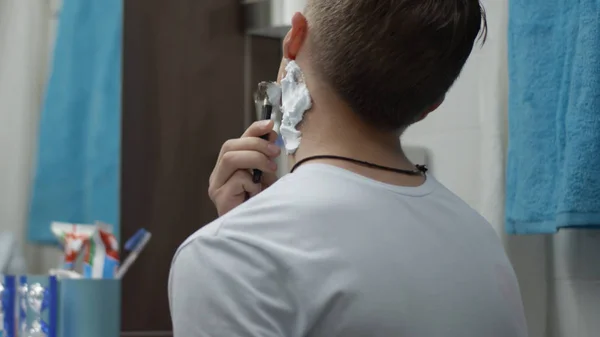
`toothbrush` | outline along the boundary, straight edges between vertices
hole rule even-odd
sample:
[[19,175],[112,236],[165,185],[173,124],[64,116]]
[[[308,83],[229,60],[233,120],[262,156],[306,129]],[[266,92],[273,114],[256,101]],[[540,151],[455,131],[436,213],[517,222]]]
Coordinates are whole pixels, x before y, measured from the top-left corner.
[[137,233],[126,242],[125,247],[126,250],[130,251],[130,253],[124,261],[120,268],[118,270],[115,276],[116,279],[121,279],[125,274],[138,257],[141,252],[145,247],[151,238],[151,233],[144,229],[140,229]]

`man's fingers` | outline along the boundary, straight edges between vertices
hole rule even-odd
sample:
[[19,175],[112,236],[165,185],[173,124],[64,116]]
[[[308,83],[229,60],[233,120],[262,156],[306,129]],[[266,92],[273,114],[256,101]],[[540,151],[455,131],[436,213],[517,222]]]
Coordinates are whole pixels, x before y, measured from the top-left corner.
[[224,153],[214,170],[211,183],[216,188],[220,188],[237,170],[252,169],[258,169],[264,172],[269,172],[274,173],[277,169],[277,164],[271,159],[262,153],[255,151],[235,151]]
[[[251,197],[261,192],[261,190],[271,185],[276,179],[277,164],[273,160],[280,155],[281,149],[275,145],[278,136],[273,130],[274,121],[269,120],[254,122],[246,131],[240,139],[233,139],[226,142],[222,147],[214,169],[209,179],[209,196],[214,203],[221,216],[231,209],[244,202],[247,196]],[[263,171],[262,182],[257,184],[252,182],[252,169],[258,169]]]
[[224,196],[230,196],[236,198],[244,198],[246,193],[252,196],[259,194],[262,188],[260,184],[256,184],[252,182],[252,175],[248,171],[244,170],[237,170],[231,177],[221,188],[222,192],[221,194]]
[[262,176],[261,182],[264,189],[271,186],[271,185],[277,181],[277,175],[274,173],[264,173]]
[[273,129],[274,122],[271,120],[263,120],[255,122],[243,133],[242,138],[247,137],[260,137],[264,135],[269,134]]
[[256,184],[252,182],[252,176],[248,171],[240,170],[234,173],[228,181],[211,195],[211,198],[216,205],[219,205],[218,211],[219,215],[223,215],[242,203],[248,194],[251,198],[261,192],[262,188],[260,184]]
[[[267,156],[273,158],[278,156],[281,152],[280,148],[271,142],[257,137],[248,137],[246,138],[232,139],[225,142],[221,149],[218,160],[220,160],[223,155],[228,152],[241,151],[256,151],[262,153]],[[272,137],[271,133],[269,136]]]
[[269,142],[274,143],[275,143],[278,137],[278,134],[274,131],[273,130],[269,133],[268,140]]

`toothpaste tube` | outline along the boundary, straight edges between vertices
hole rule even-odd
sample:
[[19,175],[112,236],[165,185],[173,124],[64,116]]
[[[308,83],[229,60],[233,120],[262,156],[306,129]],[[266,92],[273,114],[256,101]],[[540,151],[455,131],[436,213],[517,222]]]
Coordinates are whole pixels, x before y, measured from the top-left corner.
[[16,291],[16,280],[14,276],[4,276],[0,282],[0,337],[16,337],[16,321],[15,317]]
[[51,276],[46,279],[38,280],[38,282],[30,282],[26,276],[21,276],[20,280],[19,295],[19,331],[21,336],[52,337],[57,337],[57,302],[58,288],[56,276]]
[[119,255],[119,244],[116,238],[112,233],[112,226],[97,221],[96,226],[96,230],[90,239],[89,243],[86,247],[86,253],[84,259],[84,264],[83,277],[97,279],[111,279],[115,277],[118,269],[120,260]]
[[64,251],[64,264],[63,268],[67,270],[73,270],[78,257],[86,244],[95,231],[96,226],[92,225],[63,223],[59,222],[53,222],[51,225],[51,229],[56,238],[58,239]]

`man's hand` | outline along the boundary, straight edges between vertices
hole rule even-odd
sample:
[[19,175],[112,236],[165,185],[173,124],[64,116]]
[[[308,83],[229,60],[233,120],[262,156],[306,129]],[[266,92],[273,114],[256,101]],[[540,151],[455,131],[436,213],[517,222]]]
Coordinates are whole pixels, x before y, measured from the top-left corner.
[[[278,136],[273,130],[273,121],[258,121],[251,125],[239,139],[233,139],[226,141],[222,147],[215,167],[210,177],[208,194],[218,210],[219,217],[223,215],[244,202],[249,197],[253,197],[276,181],[277,164],[273,160],[280,155],[280,148],[274,144]],[[263,172],[261,183],[256,184],[252,182],[252,169],[258,169]],[[268,135],[268,140],[258,138],[264,135]]]

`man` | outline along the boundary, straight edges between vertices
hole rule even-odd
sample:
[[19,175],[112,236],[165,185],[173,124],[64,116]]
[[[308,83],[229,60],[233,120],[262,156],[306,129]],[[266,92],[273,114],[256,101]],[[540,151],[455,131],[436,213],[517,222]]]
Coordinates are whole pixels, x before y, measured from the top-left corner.
[[[458,76],[480,32],[485,29],[485,18],[478,0],[309,0],[304,14],[297,13],[283,44],[284,56],[298,65],[313,103],[298,128],[302,135],[299,147],[290,158],[296,170],[273,184],[278,150],[272,146],[273,132],[268,141],[256,138],[271,131],[272,122],[254,123],[241,138],[225,143],[211,179],[209,192],[221,217],[192,235],[178,250],[172,266],[169,289],[175,337],[239,337],[243,336],[282,337],[393,337],[526,337],[526,328],[517,281],[502,246],[490,225],[466,204],[406,158],[399,143],[399,134],[410,124],[421,119],[442,103],[445,94]],[[249,169],[263,170],[262,184],[254,184]],[[287,75],[282,67],[279,78]]]

